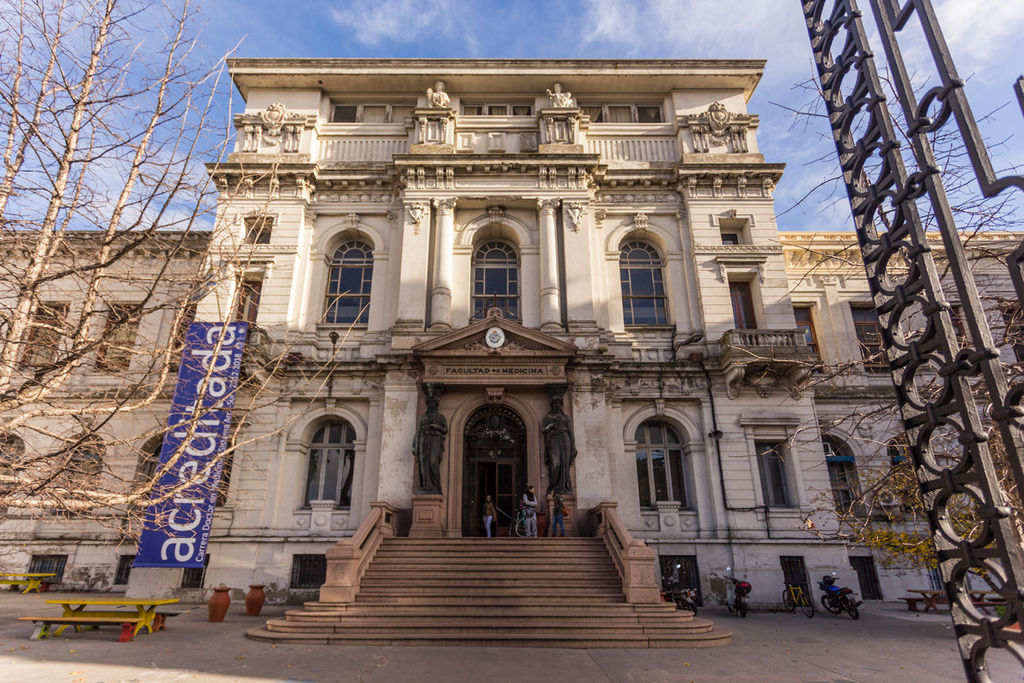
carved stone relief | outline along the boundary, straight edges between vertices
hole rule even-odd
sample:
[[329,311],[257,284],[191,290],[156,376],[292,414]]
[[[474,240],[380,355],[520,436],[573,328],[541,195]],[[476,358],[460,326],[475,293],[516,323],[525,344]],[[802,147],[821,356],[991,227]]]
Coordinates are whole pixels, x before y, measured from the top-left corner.
[[685,124],[689,126],[693,142],[694,151],[700,153],[708,153],[713,146],[725,144],[732,153],[748,153],[747,132],[755,117],[745,114],[730,113],[721,102],[714,102],[709,106],[707,111],[697,115],[685,116]]
[[307,115],[288,113],[285,106],[279,102],[275,102],[262,112],[242,114],[236,117],[236,125],[242,130],[242,152],[254,153],[264,151],[278,151],[282,153],[295,153],[299,151],[302,131],[307,121]]
[[566,212],[570,220],[568,221],[573,232],[579,232],[581,224],[586,208],[586,203],[582,202],[569,202],[566,208]]
[[552,89],[545,90],[548,96],[552,107],[557,108],[575,108],[576,105],[571,93],[567,91],[563,91],[563,87],[561,83],[555,82]]

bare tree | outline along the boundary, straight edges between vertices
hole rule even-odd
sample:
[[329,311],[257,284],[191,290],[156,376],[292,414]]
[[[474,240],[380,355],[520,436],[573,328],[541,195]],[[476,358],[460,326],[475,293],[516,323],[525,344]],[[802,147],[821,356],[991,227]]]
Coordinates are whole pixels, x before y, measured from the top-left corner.
[[204,161],[220,158],[227,131],[211,116],[222,60],[207,63],[197,54],[196,9],[186,0],[176,7],[121,0],[4,0],[0,20],[5,42],[0,58],[0,139],[3,151],[0,190],[0,413],[0,505],[11,517],[21,514],[76,515],[123,524],[126,512],[142,510],[159,471],[156,461],[184,332],[210,279],[208,252],[214,200]]

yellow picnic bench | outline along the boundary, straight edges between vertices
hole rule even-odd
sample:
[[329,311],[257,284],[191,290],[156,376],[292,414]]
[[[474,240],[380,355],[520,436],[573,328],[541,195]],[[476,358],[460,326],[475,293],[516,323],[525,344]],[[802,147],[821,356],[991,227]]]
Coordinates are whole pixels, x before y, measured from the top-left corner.
[[[132,636],[137,635],[144,627],[149,634],[164,627],[164,617],[156,611],[159,606],[177,603],[179,599],[131,599],[103,598],[99,599],[65,598],[65,599],[46,600],[46,604],[60,604],[63,608],[63,614],[59,617],[50,618],[50,623],[60,624],[54,635],[58,636],[69,626],[74,626],[76,630],[80,630],[80,625],[95,626],[105,623],[127,623],[131,621],[134,625]],[[23,617],[22,620],[46,621],[47,617]],[[135,609],[134,613],[129,610],[104,609],[103,608],[129,607]],[[102,620],[97,623],[85,623],[85,619]],[[79,618],[83,621],[66,621],[73,618]],[[103,622],[109,618],[111,622]],[[61,619],[68,623],[60,623]],[[88,609],[93,607],[101,609]]]
[[[143,620],[125,611],[122,616],[115,617],[97,616],[75,616],[71,617],[57,616],[29,616],[19,617],[19,621],[32,621],[36,627],[31,637],[32,640],[46,639],[52,635],[57,635],[70,625],[78,629],[83,626],[90,627],[98,627],[102,625],[121,625],[121,631],[119,642],[128,642],[134,638],[136,628]],[[51,633],[50,628],[55,625],[59,627],[56,633]]]
[[56,573],[34,573],[14,572],[12,573],[0,573],[0,585],[26,586],[22,593],[27,593],[33,590],[40,592],[41,587],[45,579],[55,577]]

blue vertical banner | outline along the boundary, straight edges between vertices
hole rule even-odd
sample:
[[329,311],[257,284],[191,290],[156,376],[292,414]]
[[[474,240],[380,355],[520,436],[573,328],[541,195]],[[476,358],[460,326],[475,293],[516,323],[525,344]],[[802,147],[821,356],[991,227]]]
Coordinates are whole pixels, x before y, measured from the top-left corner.
[[134,563],[134,567],[202,567],[206,558],[208,541],[223,467],[222,455],[228,442],[236,390],[248,326],[246,322],[218,323],[195,322],[189,326],[159,461],[163,474],[154,486]]

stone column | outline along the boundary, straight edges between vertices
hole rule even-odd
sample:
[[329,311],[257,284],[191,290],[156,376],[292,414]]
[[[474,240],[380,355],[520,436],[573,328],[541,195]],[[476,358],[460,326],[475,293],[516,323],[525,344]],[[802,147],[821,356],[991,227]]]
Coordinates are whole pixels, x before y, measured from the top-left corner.
[[538,220],[540,228],[540,246],[541,256],[540,271],[541,331],[562,331],[560,303],[559,273],[558,269],[559,259],[555,211],[558,203],[557,199],[538,199]]
[[431,300],[431,327],[437,326],[451,330],[451,311],[453,268],[454,230],[454,210],[456,202],[455,198],[433,199],[433,204],[437,211],[437,270]]
[[400,331],[423,331],[427,302],[430,208],[428,201],[414,201],[404,203],[404,219],[401,234],[401,253],[399,271],[397,280],[398,294],[396,326]]

